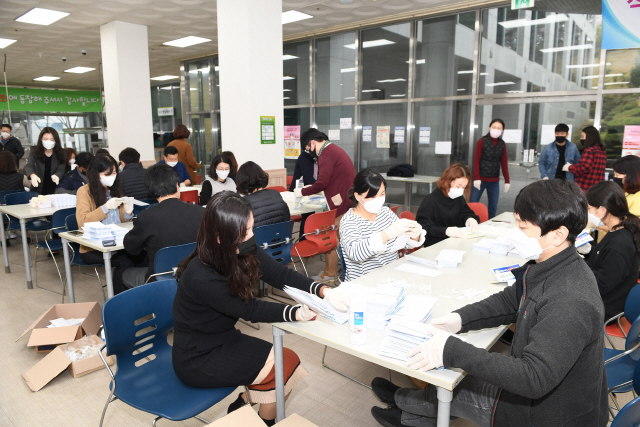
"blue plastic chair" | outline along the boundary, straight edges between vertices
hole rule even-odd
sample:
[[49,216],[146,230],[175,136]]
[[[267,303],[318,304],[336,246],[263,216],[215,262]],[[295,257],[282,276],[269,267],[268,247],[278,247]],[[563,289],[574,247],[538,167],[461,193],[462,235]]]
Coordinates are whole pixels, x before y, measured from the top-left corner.
[[160,249],[156,254],[154,260],[154,273],[144,282],[147,283],[153,278],[158,281],[170,280],[174,278],[173,273],[173,269],[176,268],[181,261],[194,252],[196,246],[195,242],[186,244],[167,247]]
[[141,201],[149,204],[145,206],[142,206],[134,205],[134,209],[133,212],[134,216],[140,215],[139,214],[139,213],[146,209],[147,209],[158,204],[157,199],[146,199]]
[[161,418],[178,421],[195,417],[204,422],[209,422],[196,416],[224,399],[234,391],[237,387],[211,388],[196,388],[185,385],[176,375],[172,363],[172,348],[167,341],[167,336],[172,329],[174,323],[172,313],[173,303],[177,290],[177,282],[173,280],[165,280],[134,288],[114,296],[103,305],[102,316],[106,344],[107,356],[115,355],[117,359],[117,370],[114,374],[100,351],[100,355],[112,379],[110,385],[111,392],[103,410],[100,426],[102,426],[108,405],[116,398],[137,409],[156,415],[153,425]]
[[[38,197],[39,194],[35,192],[27,192],[24,191],[7,194],[5,197],[5,205],[11,205],[28,204],[32,197]],[[25,227],[27,231],[43,231],[51,228],[51,223],[47,221],[37,220],[30,220],[25,222]],[[12,230],[21,230],[20,222],[16,217],[11,217],[9,227]]]
[[613,421],[610,427],[640,427],[640,397],[633,400],[627,404],[618,412]]
[[22,193],[26,191],[23,189],[19,189],[21,190],[12,190],[0,191],[0,204],[5,204],[5,197],[7,194],[20,193]]
[[640,357],[640,317],[637,317],[633,323],[629,331],[625,344],[625,350],[621,350],[605,348],[604,353],[605,367],[607,375],[608,389],[613,402],[618,410],[620,409],[615,396],[616,393],[623,393],[631,391],[633,387],[632,382],[637,364]]
[[346,271],[347,273],[346,263],[344,258],[344,254],[342,250],[341,244],[339,244],[337,250],[337,252],[339,259],[341,270],[339,277],[338,277],[340,282],[344,282],[346,279]]
[[[604,325],[605,336],[612,348],[615,348],[609,336],[609,335],[626,338],[628,328],[630,328],[630,323],[640,315],[640,285],[635,285],[630,291],[625,301],[624,312],[617,315],[607,320]],[[624,326],[622,322],[624,319]]]
[[[294,220],[284,221],[284,222],[260,226],[253,230],[256,240],[256,244],[276,261],[284,265],[288,265],[292,260],[291,252],[293,247],[293,239],[292,237]],[[260,281],[259,297],[266,296],[264,282]],[[294,262],[294,268],[297,272]]]
[[[69,242],[68,244],[72,251],[70,259],[70,263],[72,266],[75,265],[79,267],[91,267],[93,268],[102,290],[104,300],[106,301],[105,286],[102,282],[100,276],[98,272],[98,268],[105,265],[102,263],[92,264],[88,264],[83,261],[82,260],[79,255],[80,251],[79,244],[74,242]],[[70,215],[65,218],[66,227],[68,231],[74,231],[78,230],[78,225],[76,215]]]

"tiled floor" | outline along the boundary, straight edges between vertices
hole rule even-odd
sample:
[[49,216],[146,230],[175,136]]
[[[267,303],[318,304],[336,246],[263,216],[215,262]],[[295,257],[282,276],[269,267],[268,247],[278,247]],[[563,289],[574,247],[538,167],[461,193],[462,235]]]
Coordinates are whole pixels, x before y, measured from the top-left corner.
[[[108,388],[109,378],[107,372],[103,370],[75,379],[65,371],[37,393],[31,392],[20,375],[44,357],[26,346],[27,337],[15,342],[25,329],[44,311],[62,300],[59,295],[40,289],[26,290],[24,267],[11,264],[12,274],[0,273],[0,318],[3,326],[0,331],[0,426],[23,427],[42,426],[81,427],[98,425],[102,409],[109,392]],[[287,413],[297,413],[322,427],[341,426],[377,426],[370,414],[370,408],[375,405],[381,405],[369,390],[321,366],[323,346],[297,336],[289,335],[284,338],[285,345],[297,352],[309,373],[297,386],[287,403]],[[334,367],[350,374],[367,384],[376,376],[388,377],[389,371],[368,362],[328,349],[327,362]],[[104,426],[150,426],[153,417],[117,401],[110,405]],[[102,295],[95,277],[80,274],[76,267],[73,272],[76,302],[97,301],[102,302]],[[58,290],[61,286],[52,261],[44,257],[40,250],[42,262],[38,263],[40,285]],[[202,414],[204,418],[214,420],[225,414],[227,406],[235,399],[236,393]],[[271,328],[264,323],[258,332],[240,323],[237,327],[245,333],[271,341]],[[22,254],[19,240],[13,240],[9,251],[10,261],[22,263]],[[195,419],[175,424],[165,420],[160,422],[160,426],[176,425],[197,426],[203,425]],[[412,386],[407,377],[393,372],[393,381],[402,386]],[[310,273],[317,274],[322,266],[321,261],[313,261],[309,267]],[[451,425],[457,427],[473,427],[471,423],[457,419]],[[506,351],[506,347],[499,344],[493,350]],[[626,403],[631,396],[621,396],[620,401]],[[62,255],[57,260],[62,263]]]

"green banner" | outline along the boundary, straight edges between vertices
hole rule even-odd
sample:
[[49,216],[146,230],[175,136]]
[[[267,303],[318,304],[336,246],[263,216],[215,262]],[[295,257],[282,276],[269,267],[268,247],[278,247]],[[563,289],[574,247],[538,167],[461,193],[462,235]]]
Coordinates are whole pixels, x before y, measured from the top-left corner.
[[101,108],[100,95],[99,91],[79,91],[44,89],[14,88],[8,88],[9,98],[8,106],[5,88],[0,88],[0,110],[7,111],[9,106],[11,111],[54,112],[100,112]]

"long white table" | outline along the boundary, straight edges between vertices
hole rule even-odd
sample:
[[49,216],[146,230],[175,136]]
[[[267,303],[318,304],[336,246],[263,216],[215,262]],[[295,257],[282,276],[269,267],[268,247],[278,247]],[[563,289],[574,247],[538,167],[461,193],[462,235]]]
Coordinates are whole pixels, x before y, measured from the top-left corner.
[[[64,256],[65,269],[67,284],[67,291],[70,303],[74,303],[75,301],[72,276],[71,271],[71,262],[68,241],[75,242],[103,253],[107,290],[107,298],[114,297],[113,282],[111,267],[111,258],[113,253],[125,249],[121,241],[117,241],[115,246],[105,247],[100,243],[85,239],[80,232],[60,232],[59,236],[62,240]],[[126,222],[118,225],[124,228],[133,229],[133,222]]]
[[[491,269],[525,263],[522,259],[472,251],[472,247],[480,238],[469,239],[449,238],[433,246],[421,249],[411,255],[434,260],[442,249],[453,249],[466,251],[461,264],[456,268],[441,268],[442,275],[434,278],[395,270],[395,267],[410,261],[402,258],[355,280],[355,283],[373,287],[389,278],[405,279],[409,285],[405,290],[408,299],[413,294],[419,293],[422,284],[431,286],[431,290],[424,293],[438,299],[432,314],[432,318],[446,314],[504,289],[505,285],[490,283],[496,280]],[[448,426],[453,390],[465,376],[465,372],[458,368],[422,372],[405,367],[405,362],[379,355],[378,350],[385,335],[385,331],[367,329],[367,341],[365,345],[358,346],[350,344],[348,324],[339,326],[319,316],[315,322],[304,322],[278,323],[272,325],[274,343],[277,410],[277,419],[281,420],[285,418],[284,395],[283,362],[282,356],[283,336],[288,333],[293,333],[343,352],[429,383],[437,386],[438,406],[438,427]],[[468,342],[480,348],[490,349],[507,328],[506,326],[463,334]],[[472,300],[456,299],[453,289],[462,291],[472,289],[485,292],[485,296]],[[512,213],[504,213],[495,218],[496,221],[506,221],[515,222]]]
[[431,194],[432,188],[432,184],[438,181],[439,177],[434,176],[430,176],[414,175],[414,177],[405,177],[389,176],[385,173],[380,174],[388,181],[405,182],[405,205],[409,207],[411,206],[412,190],[412,185],[415,183],[422,183],[429,184],[429,191]]
[[[326,208],[326,199],[323,204],[312,204],[304,203],[299,207],[296,208],[295,197],[293,192],[287,191],[285,192],[281,192],[280,194],[287,205],[288,205],[291,215],[299,215],[308,213],[312,213],[323,212]],[[303,197],[303,203],[306,199],[308,201],[309,197]]]

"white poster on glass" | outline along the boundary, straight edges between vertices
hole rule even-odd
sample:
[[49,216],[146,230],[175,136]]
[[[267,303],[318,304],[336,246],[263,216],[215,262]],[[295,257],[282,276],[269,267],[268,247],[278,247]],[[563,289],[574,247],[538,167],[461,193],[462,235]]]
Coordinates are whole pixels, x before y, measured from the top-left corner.
[[340,129],[351,129],[352,125],[352,118],[341,118],[340,121]]
[[435,146],[435,154],[448,155],[450,155],[452,151],[452,142],[450,141],[436,141]]
[[340,130],[338,129],[330,129],[328,132],[328,136],[330,141],[339,141],[340,139]]
[[[542,125],[540,142],[542,146],[546,146],[555,141],[555,129],[556,125],[555,124],[551,125]],[[568,125],[569,129],[568,139],[571,140],[572,130],[572,125]]]
[[522,139],[523,131],[522,129],[505,129],[503,133],[502,138],[505,142],[505,143],[518,144],[522,143]]

